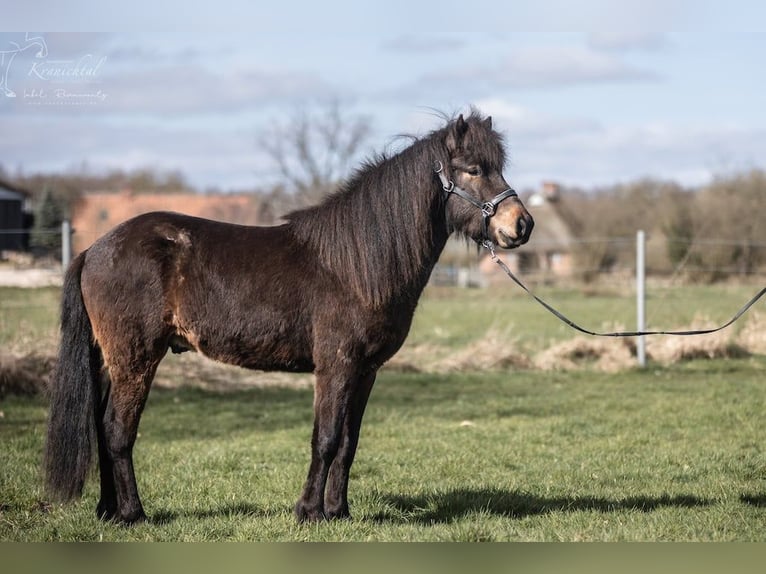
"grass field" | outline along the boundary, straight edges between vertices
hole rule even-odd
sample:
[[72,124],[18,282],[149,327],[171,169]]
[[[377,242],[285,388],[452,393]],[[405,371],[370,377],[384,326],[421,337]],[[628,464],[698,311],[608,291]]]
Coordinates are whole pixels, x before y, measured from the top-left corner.
[[[574,337],[574,331],[551,315],[514,285],[509,283],[485,290],[430,289],[418,309],[408,344],[433,343],[459,347],[479,337],[489,329],[507,334],[509,344],[516,344],[525,349],[536,351],[558,341]],[[759,291],[762,285],[723,285],[707,286],[696,285],[672,288],[649,287],[646,304],[647,323],[649,328],[666,330],[675,329],[701,319],[721,324],[728,320],[749,298]],[[534,288],[535,292],[582,326],[596,330],[620,328],[631,329],[635,327],[636,302],[632,287],[627,283],[624,287],[614,285],[587,289],[542,287]],[[766,300],[753,309],[766,311]],[[733,326],[733,332],[741,328],[743,322]]]
[[296,525],[291,512],[307,468],[312,403],[311,389],[263,388],[225,393],[188,389],[153,390],[136,447],[137,476],[150,523],[127,529],[98,522],[92,514],[97,500],[96,481],[90,481],[83,501],[66,507],[48,504],[40,486],[39,465],[46,409],[40,399],[10,398],[3,402],[0,423],[0,539],[11,540],[709,540],[766,540],[766,457],[764,453],[765,359],[716,361],[620,374],[523,372],[438,376],[383,373],[372,395],[350,488],[354,521],[313,525]]
[[[515,370],[438,375],[382,372],[370,401],[350,487],[353,521],[299,526],[291,514],[308,466],[312,392],[307,384],[215,391],[186,387],[153,389],[135,451],[139,487],[151,522],[128,529],[96,521],[97,481],[90,480],[83,500],[67,507],[49,503],[42,489],[39,471],[46,412],[42,398],[8,397],[0,403],[0,540],[549,540],[766,540],[765,356],[738,359],[696,361],[609,374],[584,369],[566,372]],[[490,329],[507,332],[509,344],[538,348],[570,335],[518,293],[436,291],[430,292],[418,311],[410,344],[434,343],[456,350]],[[0,344],[16,348],[55,344],[57,290],[0,290]],[[696,287],[683,296],[669,292],[654,302],[664,326],[687,323],[702,307],[713,321],[727,317],[753,289],[727,286],[714,292]],[[596,326],[607,313],[631,315],[631,298],[614,293],[597,293],[585,298],[575,292],[547,290],[545,294],[571,309],[576,319]],[[195,383],[195,378],[238,377],[239,370],[217,371],[191,356],[172,357],[160,370],[168,383]],[[192,366],[180,376],[178,365]]]

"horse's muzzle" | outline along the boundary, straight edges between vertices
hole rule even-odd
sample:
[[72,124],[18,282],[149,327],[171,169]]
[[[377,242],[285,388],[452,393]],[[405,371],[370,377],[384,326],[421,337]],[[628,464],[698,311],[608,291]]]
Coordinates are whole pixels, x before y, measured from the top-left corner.
[[492,238],[495,244],[504,249],[512,249],[520,246],[524,244],[529,240],[534,224],[534,220],[527,210],[518,201],[503,213],[499,213],[492,220],[490,226],[490,231],[493,236]]

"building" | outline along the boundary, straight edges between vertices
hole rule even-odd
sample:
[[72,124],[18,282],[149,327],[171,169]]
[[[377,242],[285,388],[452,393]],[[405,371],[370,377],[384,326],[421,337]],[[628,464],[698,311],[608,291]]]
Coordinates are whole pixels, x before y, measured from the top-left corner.
[[0,179],[0,251],[24,251],[28,249],[29,243],[29,230],[33,219],[30,210],[29,195],[26,191]]
[[[533,217],[535,225],[529,242],[519,249],[511,251],[498,250],[497,254],[513,272],[533,275],[537,278],[544,279],[571,276],[573,271],[572,254],[573,233],[571,227],[563,216],[559,207],[561,199],[561,191],[559,186],[552,182],[544,182],[540,188],[524,200],[525,206]],[[480,264],[480,268],[487,279],[492,282],[503,280],[505,276],[499,266],[494,263],[489,256],[485,256]]]
[[137,215],[154,211],[172,211],[215,220],[248,225],[265,225],[272,224],[274,219],[270,205],[257,195],[251,194],[230,194],[210,195],[191,193],[174,193],[158,194],[146,193],[136,194],[128,191],[117,193],[89,193],[82,196],[72,210],[73,250],[75,254],[83,251],[100,237],[117,225]]

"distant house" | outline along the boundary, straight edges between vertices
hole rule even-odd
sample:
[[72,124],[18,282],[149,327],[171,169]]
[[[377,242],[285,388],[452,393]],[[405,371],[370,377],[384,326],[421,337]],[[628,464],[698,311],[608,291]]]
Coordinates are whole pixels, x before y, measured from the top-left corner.
[[274,220],[270,205],[255,194],[231,194],[209,195],[189,193],[169,194],[133,193],[129,191],[118,193],[89,193],[82,196],[75,206],[72,213],[72,226],[74,230],[73,249],[76,254],[83,251],[101,236],[120,223],[140,214],[156,211],[172,211],[215,220],[248,225],[266,225],[273,224]]
[[[523,201],[534,220],[535,225],[529,242],[518,250],[508,251],[498,250],[498,254],[512,271],[533,274],[539,277],[566,277],[571,275],[573,270],[571,249],[572,249],[573,234],[570,226],[562,215],[558,207],[560,200],[560,188],[555,182],[544,182],[540,190],[535,192]],[[481,262],[480,267],[486,278],[493,282],[504,277],[501,269],[487,255]]]
[[0,251],[23,251],[27,249],[29,244],[29,231],[32,221],[30,209],[28,192],[0,179]]

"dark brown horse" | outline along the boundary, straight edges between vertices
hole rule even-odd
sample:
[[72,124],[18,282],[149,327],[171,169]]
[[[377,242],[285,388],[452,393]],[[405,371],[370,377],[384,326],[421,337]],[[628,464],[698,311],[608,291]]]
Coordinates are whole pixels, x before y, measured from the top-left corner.
[[370,161],[341,189],[317,206],[289,214],[286,224],[274,227],[237,226],[171,213],[148,213],[119,225],[76,258],[66,274],[62,304],[62,336],[58,366],[53,378],[46,455],[48,489],[64,501],[81,495],[93,450],[98,452],[102,493],[96,510],[98,517],[130,524],[145,518],[135,481],[132,452],[139,422],[156,369],[168,350],[194,350],[216,360],[248,368],[315,373],[314,422],[308,478],[294,511],[299,520],[349,517],[347,489],[364,410],[379,368],[400,348],[408,332],[419,297],[452,231],[509,249],[527,242],[534,222],[503,177],[504,147],[490,120],[473,111],[466,120],[462,115],[395,155]]

